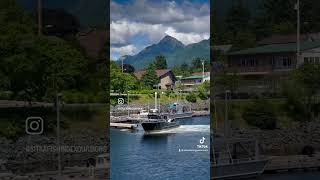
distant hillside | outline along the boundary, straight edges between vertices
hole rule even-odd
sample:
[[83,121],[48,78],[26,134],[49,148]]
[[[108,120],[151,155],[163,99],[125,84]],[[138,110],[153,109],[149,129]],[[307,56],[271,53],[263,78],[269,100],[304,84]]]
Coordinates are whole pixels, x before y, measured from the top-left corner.
[[160,42],[147,47],[137,54],[133,56],[128,56],[122,57],[125,64],[129,64],[133,65],[137,69],[142,69],[149,65],[150,63],[154,62],[156,56],[161,55],[165,56],[169,67],[172,67],[176,65],[185,63],[190,64],[194,58],[198,57],[203,58],[210,59],[210,47],[209,40],[204,40],[198,43],[190,44],[186,46],[182,43],[173,37],[169,36],[165,36]]

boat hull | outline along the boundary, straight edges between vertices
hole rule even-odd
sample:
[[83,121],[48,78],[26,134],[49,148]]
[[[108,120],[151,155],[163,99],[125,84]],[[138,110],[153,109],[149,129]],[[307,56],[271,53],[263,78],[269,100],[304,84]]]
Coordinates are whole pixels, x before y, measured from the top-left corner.
[[145,131],[154,131],[173,128],[179,127],[179,124],[178,124],[174,122],[169,123],[167,122],[145,122],[140,124],[142,125],[142,126]]
[[252,160],[254,161],[250,161],[233,164],[219,165],[213,165],[211,168],[211,179],[216,180],[235,179],[247,178],[252,177],[256,177],[262,174],[267,164],[268,160]]
[[173,114],[173,118],[175,119],[190,118],[192,117],[193,113],[191,112],[187,112],[185,113],[179,113]]

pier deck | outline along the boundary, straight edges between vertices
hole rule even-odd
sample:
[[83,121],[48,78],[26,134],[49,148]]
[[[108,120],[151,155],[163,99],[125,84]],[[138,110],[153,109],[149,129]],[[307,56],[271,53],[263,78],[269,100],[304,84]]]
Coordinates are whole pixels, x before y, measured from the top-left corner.
[[318,153],[312,156],[302,155],[277,156],[272,156],[270,157],[270,161],[265,170],[266,173],[271,173],[285,171],[291,171],[308,170],[319,169],[320,167],[320,153]]
[[134,124],[122,123],[110,123],[110,127],[122,129],[134,129],[138,127],[138,124]]
[[209,116],[210,115],[210,111],[194,111],[192,115],[194,117],[205,116]]

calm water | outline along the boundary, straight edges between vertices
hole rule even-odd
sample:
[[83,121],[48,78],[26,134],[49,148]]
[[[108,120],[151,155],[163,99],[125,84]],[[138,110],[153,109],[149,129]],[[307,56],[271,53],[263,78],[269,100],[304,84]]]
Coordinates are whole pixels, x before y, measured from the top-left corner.
[[199,140],[203,137],[205,137],[205,141],[202,145],[207,145],[209,148],[209,135],[210,131],[209,122],[210,124],[209,116],[205,117],[198,117],[187,119],[183,119],[178,122],[182,125],[177,128],[148,135],[144,134],[143,129],[133,132],[116,129],[110,129],[110,137],[111,147],[110,145],[111,159],[110,172],[111,180],[161,180],[165,179],[180,180],[190,180],[194,179],[199,180],[206,180],[210,179],[210,164],[209,149],[205,152],[179,152],[179,149],[199,149],[196,145],[201,145]]

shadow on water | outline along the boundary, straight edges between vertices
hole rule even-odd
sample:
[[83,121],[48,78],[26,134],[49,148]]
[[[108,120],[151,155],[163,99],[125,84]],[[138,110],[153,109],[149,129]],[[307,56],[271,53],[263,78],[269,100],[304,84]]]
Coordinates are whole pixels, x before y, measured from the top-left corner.
[[148,144],[161,144],[163,145],[167,144],[168,140],[168,136],[170,136],[173,134],[144,134],[141,139],[141,143]]

